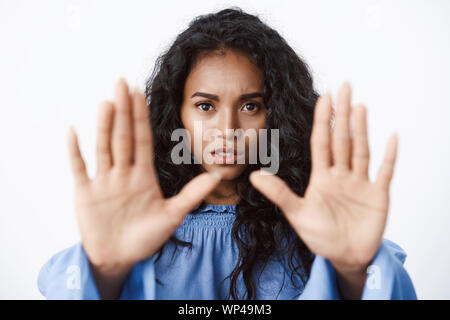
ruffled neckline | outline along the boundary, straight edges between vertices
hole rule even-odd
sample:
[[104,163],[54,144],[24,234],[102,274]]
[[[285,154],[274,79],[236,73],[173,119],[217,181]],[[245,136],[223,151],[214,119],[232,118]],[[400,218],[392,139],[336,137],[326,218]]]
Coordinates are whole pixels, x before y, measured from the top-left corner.
[[191,212],[191,213],[187,215],[178,229],[178,232],[183,232],[189,229],[205,228],[209,229],[224,228],[229,230],[233,224],[236,214],[236,205],[230,205],[220,204],[214,205],[210,204],[206,204],[202,209],[198,209],[200,205],[196,206]]
[[226,213],[236,213],[236,205],[222,204],[206,204],[202,209],[198,210],[199,206],[201,205],[196,206],[193,210],[193,212],[198,213],[203,212],[207,212]]

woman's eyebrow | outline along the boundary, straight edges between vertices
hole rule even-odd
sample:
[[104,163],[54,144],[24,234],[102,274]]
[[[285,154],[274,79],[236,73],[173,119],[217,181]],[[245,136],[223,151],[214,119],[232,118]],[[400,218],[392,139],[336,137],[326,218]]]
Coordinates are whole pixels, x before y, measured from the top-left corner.
[[[197,96],[204,97],[212,100],[219,101],[219,97],[216,95],[208,93],[202,92],[196,92],[190,97],[193,98]],[[262,93],[260,92],[254,92],[252,93],[243,94],[239,97],[239,101],[245,100],[257,97],[263,97]]]

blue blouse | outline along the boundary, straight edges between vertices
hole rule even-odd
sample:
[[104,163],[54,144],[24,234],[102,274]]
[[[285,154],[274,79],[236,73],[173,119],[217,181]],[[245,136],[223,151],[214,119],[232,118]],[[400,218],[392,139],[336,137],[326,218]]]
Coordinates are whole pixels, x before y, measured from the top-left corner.
[[[238,258],[238,250],[231,234],[231,228],[235,217],[236,205],[208,205],[200,210],[196,209],[186,217],[174,234],[179,240],[192,242],[192,248],[179,246],[177,250],[172,242],[166,242],[161,258],[155,263],[157,253],[135,265],[125,281],[120,297],[122,299],[178,299],[182,300],[197,299],[229,299],[230,278],[224,280],[233,270]],[[299,278],[294,278],[297,288],[291,283],[291,273],[284,259],[273,259],[258,273],[255,299],[340,299],[335,271],[330,261],[316,254],[308,281],[304,284]],[[41,268],[38,278],[38,289],[48,299],[100,299],[92,274],[89,261],[80,242],[55,254]],[[368,270],[362,299],[417,299],[414,287],[403,265],[406,255],[402,248],[384,238]],[[246,292],[241,274],[237,286],[240,298]]]

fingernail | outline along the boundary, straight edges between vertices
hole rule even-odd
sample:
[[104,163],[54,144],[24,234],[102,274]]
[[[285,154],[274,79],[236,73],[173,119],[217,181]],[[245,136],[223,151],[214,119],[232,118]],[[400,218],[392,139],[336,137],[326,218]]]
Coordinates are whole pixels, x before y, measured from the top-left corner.
[[222,178],[222,177],[220,173],[216,171],[211,172],[211,173],[219,182]]
[[73,125],[72,124],[68,124],[70,125],[68,126],[66,131],[68,135],[71,135],[74,131]]
[[397,141],[398,139],[398,132],[396,131],[394,131],[392,135]]
[[121,76],[118,81],[116,86],[119,87],[124,86],[127,90],[128,92],[129,87],[128,89],[128,85],[127,82],[123,76]]
[[274,173],[269,169],[271,168],[267,168],[263,167],[262,169],[261,167],[261,171],[260,174],[263,175],[274,175]]
[[349,80],[345,80],[344,83],[344,85],[346,85],[350,86],[350,81]]

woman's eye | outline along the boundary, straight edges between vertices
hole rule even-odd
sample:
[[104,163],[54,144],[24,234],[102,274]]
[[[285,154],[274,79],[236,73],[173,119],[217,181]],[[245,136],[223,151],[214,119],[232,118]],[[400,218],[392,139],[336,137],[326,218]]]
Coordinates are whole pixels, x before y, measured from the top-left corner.
[[[207,103],[200,103],[196,105],[200,110],[204,112],[212,110],[212,107],[213,108],[211,104]],[[209,109],[210,107],[211,109]]]
[[259,106],[257,104],[253,103],[249,103],[247,104],[242,108],[247,110],[243,110],[246,111],[253,111],[257,110]]

